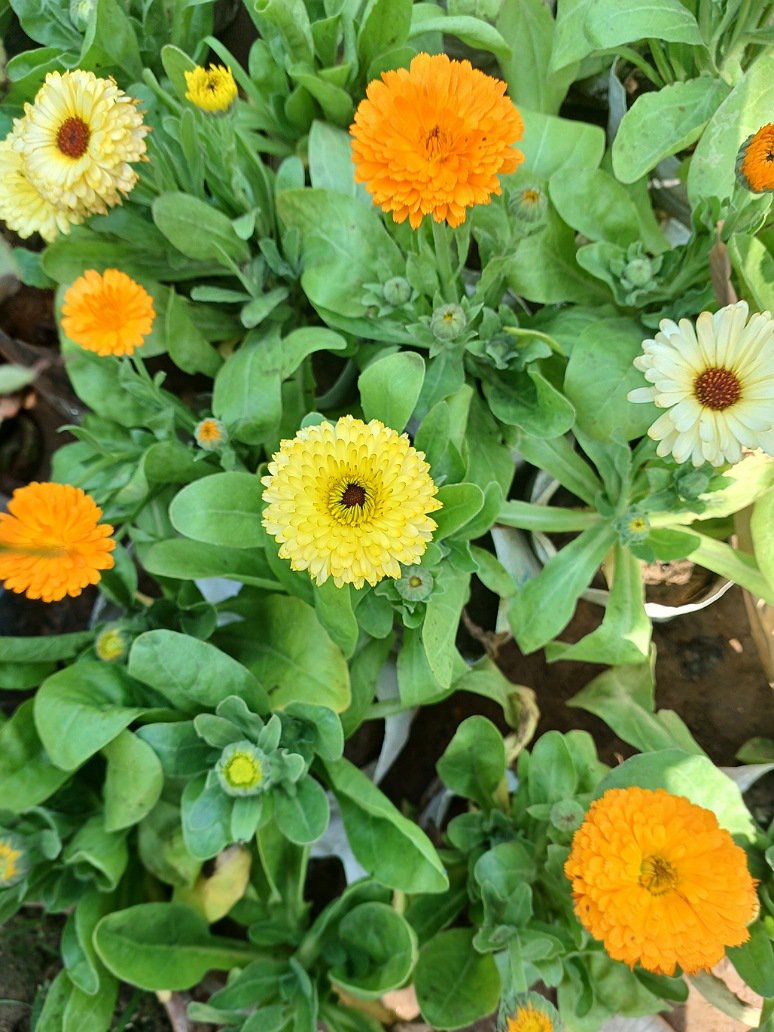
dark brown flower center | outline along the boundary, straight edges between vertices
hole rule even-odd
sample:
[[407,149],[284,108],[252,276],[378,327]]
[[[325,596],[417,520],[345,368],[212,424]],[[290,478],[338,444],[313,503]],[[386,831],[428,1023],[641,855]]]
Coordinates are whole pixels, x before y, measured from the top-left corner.
[[702,372],[696,379],[694,383],[694,395],[701,405],[716,411],[721,411],[736,403],[740,398],[742,393],[741,386],[737,377],[732,371],[721,367],[712,367]]
[[91,133],[87,124],[81,119],[77,117],[69,117],[62,123],[57,134],[56,143],[59,150],[67,156],[75,159],[80,157],[87,151]]
[[641,864],[640,871],[639,884],[654,896],[662,895],[676,888],[678,880],[677,873],[669,861],[658,855],[654,855],[644,859]]
[[352,508],[356,506],[361,507],[366,503],[366,491],[362,486],[356,483],[348,483],[342,495],[341,504],[347,508]]

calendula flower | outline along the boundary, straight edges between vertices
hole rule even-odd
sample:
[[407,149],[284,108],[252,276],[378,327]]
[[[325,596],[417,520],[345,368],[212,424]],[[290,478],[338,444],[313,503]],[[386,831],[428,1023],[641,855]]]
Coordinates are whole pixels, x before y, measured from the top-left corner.
[[126,655],[128,647],[127,638],[120,627],[105,627],[95,639],[94,649],[98,658],[104,662],[115,662],[121,659]]
[[468,61],[451,60],[445,55],[420,54],[413,59],[409,68],[388,71],[368,85],[366,98],[358,107],[351,130],[356,182],[362,182],[377,204],[399,223],[409,219],[412,228],[418,228],[424,216],[430,213],[436,222],[447,221],[453,228],[465,221],[467,207],[489,203],[492,194],[502,193],[497,175],[514,171],[524,156],[512,146],[523,134],[523,120],[511,101],[505,96],[506,84],[473,68]]
[[737,178],[742,185],[752,192],[759,193],[774,191],[774,123],[767,123],[743,143],[738,153],[736,164]]
[[238,95],[237,86],[230,68],[218,65],[210,64],[208,68],[200,66],[184,73],[187,90],[185,97],[202,110],[211,113],[223,112],[229,109]]
[[247,796],[259,794],[270,786],[270,775],[266,754],[247,740],[229,744],[225,748],[215,769],[221,786],[226,793],[233,796]]
[[213,451],[217,450],[226,442],[227,438],[226,429],[221,421],[212,417],[207,417],[199,422],[194,429],[194,436],[196,441],[200,448],[207,451]]
[[338,587],[350,582],[360,589],[366,581],[373,586],[385,577],[400,578],[402,565],[418,564],[437,525],[427,514],[441,507],[424,455],[413,448],[405,434],[400,435],[376,419],[367,423],[346,415],[335,424],[326,423],[301,429],[293,440],[285,440],[269,465],[269,476],[263,478],[266,506],[262,523],[281,545],[279,556],[290,560],[293,570],[308,569],[315,582],[322,585],[330,575]]
[[742,447],[759,448],[774,455],[774,322],[769,312],[755,314],[748,320],[748,304],[741,300],[714,313],[704,312],[699,315],[695,329],[689,320],[662,320],[655,339],[643,341],[643,354],[633,361],[652,386],[629,391],[628,399],[633,402],[650,402],[668,410],[649,428],[648,435],[659,442],[657,451],[661,457],[671,453],[677,462],[684,462],[690,457],[695,467],[709,461],[713,465],[740,461]]
[[0,830],[0,889],[8,888],[18,883],[27,874],[28,866],[26,852],[21,837],[12,833]]
[[0,578],[6,589],[48,602],[57,601],[66,596],[78,596],[84,587],[99,582],[102,570],[113,568],[114,560],[110,553],[116,544],[110,537],[114,530],[110,525],[98,523],[103,512],[84,491],[69,485],[34,482],[15,490],[6,513],[0,513]]
[[14,142],[16,133],[14,129],[0,144],[0,218],[9,229],[25,239],[37,232],[47,242],[53,241],[60,233],[69,234],[71,225],[81,223],[85,217],[86,212],[61,207],[52,203],[36,188],[25,173],[22,155],[15,149]]
[[651,972],[672,975],[678,965],[688,974],[711,968],[722,958],[726,947],[742,945],[749,937],[747,927],[756,913],[755,884],[749,873],[744,852],[718,824],[715,814],[667,791],[632,788],[610,790],[591,805],[584,822],[573,838],[571,852],[563,870],[571,881],[576,912],[582,924],[596,938],[602,940],[609,955],[632,966],[637,963]]
[[104,213],[131,191],[138,177],[130,164],[144,159],[146,150],[145,135],[149,132],[137,107],[138,101],[123,92],[112,78],[99,78],[91,72],[78,69],[64,72],[49,72],[32,105],[25,103],[25,115],[19,132],[14,139],[14,146],[21,155],[25,174],[41,195],[52,204],[81,213]]
[[144,338],[150,333],[155,316],[155,311],[152,297],[141,285],[124,273],[116,269],[108,269],[101,274],[92,268],[75,280],[64,295],[62,310],[62,328],[69,338],[85,349],[103,356],[130,355],[143,344]]
[[560,1032],[560,1026],[554,1008],[546,1001],[536,1004],[534,1000],[537,994],[530,994],[529,1000],[518,1006],[514,1014],[507,1019],[506,1032]]

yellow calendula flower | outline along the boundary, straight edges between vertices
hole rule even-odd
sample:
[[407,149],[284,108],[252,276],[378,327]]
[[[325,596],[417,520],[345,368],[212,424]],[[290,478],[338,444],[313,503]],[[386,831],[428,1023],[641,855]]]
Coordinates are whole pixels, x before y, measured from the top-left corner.
[[210,64],[208,68],[200,66],[184,73],[187,89],[185,97],[202,110],[209,113],[218,113],[227,111],[239,95],[237,86],[230,68],[218,65]]
[[359,589],[366,581],[373,586],[385,577],[401,578],[401,566],[418,564],[437,525],[427,514],[441,508],[423,453],[415,451],[405,434],[400,435],[376,419],[367,423],[347,415],[334,424],[326,423],[301,429],[293,440],[284,440],[269,466],[269,476],[264,478],[266,507],[262,523],[281,545],[279,556],[290,560],[293,570],[308,570],[318,585],[332,577],[338,587],[351,582]]
[[524,157],[513,145],[523,134],[523,120],[509,98],[505,96],[506,84],[472,67],[469,61],[450,60],[446,55],[417,54],[408,69],[389,70],[368,85],[366,99],[360,103],[350,129],[356,181],[363,183],[377,204],[400,224],[408,218],[412,228],[418,228],[426,214],[455,228],[465,221],[467,207],[489,203],[492,194],[502,193],[498,175],[513,172]]
[[754,918],[757,905],[755,883],[749,873],[744,851],[734,843],[729,833],[720,827],[714,813],[666,791],[631,788],[609,790],[593,803],[575,835],[564,872],[571,881],[576,912],[582,924],[596,938],[602,941],[611,958],[661,974],[672,975],[678,965],[688,974],[712,968],[723,957],[726,947],[742,945],[749,937],[747,926]]
[[736,165],[737,177],[743,186],[755,193],[774,192],[774,123],[767,123],[743,143],[738,153]]
[[28,861],[22,838],[18,835],[0,830],[0,890],[8,888],[22,880],[28,869]]
[[115,547],[112,526],[98,522],[103,512],[82,489],[63,484],[34,482],[14,491],[7,513],[0,513],[0,580],[6,589],[48,602],[61,600],[65,595],[79,596],[84,588],[100,581],[101,571],[114,567],[114,560],[110,553]]
[[91,268],[74,281],[63,297],[61,326],[71,340],[85,349],[103,356],[115,356],[130,355],[143,344],[145,337],[151,332],[155,311],[152,297],[141,285],[120,270],[108,269],[102,274]]
[[145,137],[149,130],[137,108],[138,101],[120,90],[113,78],[101,78],[88,71],[78,70],[63,72],[50,72],[32,104],[25,104],[25,116],[13,144],[21,156],[25,174],[41,195],[54,205],[81,213],[103,213],[130,193],[138,178],[131,164],[145,159],[146,146]]
[[556,1032],[557,1027],[554,1023],[550,1015],[529,1003],[525,1006],[519,1006],[513,1016],[508,1018],[506,1028],[508,1032]]
[[0,218],[10,230],[25,239],[37,232],[47,242],[53,241],[60,233],[68,234],[72,225],[82,223],[87,213],[82,210],[64,208],[54,204],[35,187],[26,173],[22,155],[16,148],[14,142],[19,132],[21,121],[16,119],[16,127],[0,144]]

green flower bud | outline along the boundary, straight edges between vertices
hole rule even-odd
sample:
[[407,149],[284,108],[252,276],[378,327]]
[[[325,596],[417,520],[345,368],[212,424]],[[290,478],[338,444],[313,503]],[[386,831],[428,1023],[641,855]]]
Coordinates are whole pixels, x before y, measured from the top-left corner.
[[216,767],[217,777],[224,792],[231,796],[253,796],[266,791],[270,786],[272,778],[268,759],[265,753],[250,742],[245,740],[229,744],[223,751]]
[[567,833],[572,833],[582,824],[585,815],[583,807],[574,800],[560,800],[553,804],[549,816],[550,823],[558,830]]
[[641,257],[628,262],[624,269],[623,276],[634,287],[645,287],[653,278],[653,265],[650,259],[646,257]]
[[104,662],[115,662],[123,658],[127,654],[129,642],[124,632],[118,627],[105,627],[96,638],[94,647],[97,657]]
[[408,280],[400,276],[390,278],[383,284],[383,295],[386,302],[393,307],[399,307],[410,301],[412,294],[412,287]]
[[634,511],[626,513],[615,521],[614,527],[622,544],[631,545],[645,540],[649,535],[651,528],[647,515],[643,513]]
[[467,318],[463,309],[458,304],[445,304],[434,311],[430,323],[430,330],[437,341],[448,342],[455,340],[465,329],[467,325]]
[[403,576],[395,581],[395,587],[401,597],[407,601],[413,602],[426,601],[432,593],[434,580],[430,571],[420,566],[403,567]]
[[511,213],[516,219],[529,224],[536,224],[544,220],[548,209],[548,199],[545,192],[537,184],[531,183],[511,192],[508,201],[508,207]]

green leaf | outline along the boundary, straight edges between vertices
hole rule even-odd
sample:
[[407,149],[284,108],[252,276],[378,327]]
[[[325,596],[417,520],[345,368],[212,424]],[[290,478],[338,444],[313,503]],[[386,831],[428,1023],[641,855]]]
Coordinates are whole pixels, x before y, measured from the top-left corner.
[[575,414],[572,404],[539,372],[539,363],[533,363],[523,372],[512,372],[507,379],[495,380],[483,384],[484,394],[494,415],[504,423],[515,426],[536,437],[552,438],[564,433],[573,425]]
[[165,903],[146,903],[107,915],[97,926],[94,938],[96,949],[105,966],[122,980],[150,991],[189,989],[199,983],[209,970],[227,970],[245,965],[256,953],[244,943],[211,935],[206,922],[198,913],[184,905]]
[[570,302],[595,304],[609,297],[609,292],[580,267],[576,259],[577,246],[574,233],[555,213],[549,211],[547,227],[520,241],[517,246],[515,254],[507,263],[507,282],[513,291],[532,301],[544,304]]
[[318,782],[311,777],[304,777],[295,787],[295,793],[291,794],[281,789],[274,792],[274,816],[280,830],[291,842],[301,845],[305,845],[315,842],[325,831],[329,823],[330,810],[326,794]]
[[564,221],[590,240],[607,240],[625,247],[640,239],[640,222],[637,210],[626,189],[607,172],[598,168],[565,168],[558,174],[553,175],[549,182],[549,191],[552,202]]
[[616,177],[623,183],[633,183],[653,169],[665,157],[678,153],[688,147],[698,139],[710,118],[728,94],[730,88],[721,80],[706,75],[696,79],[673,83],[656,92],[648,92],[640,95],[622,119],[612,146],[612,164]]
[[309,133],[308,146],[309,171],[312,187],[355,197],[358,189],[355,183],[350,138],[348,133],[323,121],[314,120]]
[[518,42],[508,59],[500,58],[500,64],[504,77],[508,83],[511,96],[528,109],[548,114],[557,114],[569,88],[576,76],[577,66],[569,65],[557,72],[550,72],[549,67],[555,28],[554,18],[544,0],[505,0],[496,21],[496,27],[505,39]]
[[123,6],[115,0],[99,0],[91,10],[77,67],[94,70],[103,75],[110,69],[121,69],[131,82],[142,80],[143,64],[134,27]]
[[224,255],[236,263],[246,262],[250,257],[250,250],[246,242],[238,236],[229,217],[203,200],[181,192],[167,192],[154,199],[152,207],[153,218],[158,228],[174,247],[187,257],[196,260],[213,260],[225,264]]
[[756,559],[761,572],[770,586],[774,589],[774,489],[770,489],[756,500],[750,520],[750,527]]
[[403,706],[410,707],[423,705],[443,697],[444,690],[438,683],[429,665],[425,648],[422,642],[422,629],[418,628],[405,628],[397,663],[397,674],[400,698]]
[[430,669],[435,679],[442,688],[448,688],[452,683],[455,652],[454,645],[463,607],[469,596],[470,574],[453,566],[448,561],[441,568],[436,578],[433,592],[427,603],[425,618],[422,628],[422,640]]
[[648,657],[652,628],[644,608],[644,590],[639,561],[628,550],[616,545],[612,588],[601,625],[574,644],[567,644],[560,642],[549,642],[546,647],[546,656],[549,662],[560,660],[571,660],[612,664],[640,663]]
[[87,647],[93,642],[95,632],[89,631],[40,637],[36,636],[22,637],[0,637],[0,654],[3,662],[9,663],[54,661],[68,659]]
[[505,775],[506,764],[504,743],[500,733],[493,723],[483,716],[471,716],[461,723],[437,764],[438,773],[445,785],[458,795],[474,801],[485,811],[493,808],[493,795]]
[[140,824],[138,830],[138,851],[140,860],[150,873],[166,884],[175,886],[190,887],[195,883],[201,868],[201,861],[191,855],[184,842],[179,807],[162,800]]
[[774,606],[774,586],[761,572],[753,558],[746,553],[708,536],[699,534],[692,529],[692,533],[699,541],[699,545],[691,553],[691,560],[721,576],[732,580],[769,604]]
[[760,310],[774,310],[774,255],[758,238],[735,232],[728,242],[729,253],[734,268],[742,279],[752,299]]
[[330,970],[329,977],[335,984],[358,998],[377,999],[384,993],[402,986],[413,969],[417,953],[416,935],[407,921],[387,903],[372,901],[358,904],[344,916],[338,926],[338,945],[343,947],[348,953],[347,963],[340,962]]
[[416,991],[423,1018],[435,1028],[460,1029],[492,1013],[497,1007],[501,990],[500,975],[491,954],[479,955],[472,946],[473,929],[458,928],[440,933],[423,946],[420,952],[414,977]]
[[129,857],[125,832],[113,833],[106,831],[101,813],[97,814],[86,821],[69,841],[65,847],[62,856],[65,863],[72,866],[74,875],[84,881],[94,881],[100,892],[114,891],[126,869]]
[[279,343],[279,330],[273,327],[268,336],[261,330],[249,333],[240,347],[226,361],[215,380],[212,406],[214,414],[225,423],[234,437],[248,444],[257,444],[276,430],[282,417],[280,355],[273,345]]
[[433,535],[433,540],[438,541],[454,534],[469,523],[480,511],[484,503],[484,493],[476,484],[462,483],[442,486],[438,491],[437,498],[444,507],[433,514],[433,518],[437,524],[437,528]]
[[330,577],[321,585],[314,587],[315,609],[321,623],[337,646],[341,649],[345,657],[349,660],[353,655],[357,645],[359,634],[358,622],[353,610],[351,592],[348,584],[338,588]]
[[615,539],[615,534],[606,522],[601,522],[583,532],[553,557],[538,575],[529,581],[511,600],[508,616],[515,637],[522,651],[528,653],[542,647],[565,627],[571,618],[579,595],[587,587]]
[[493,53],[502,60],[508,60],[511,55],[511,48],[499,32],[492,26],[480,18],[461,15],[457,16],[431,17],[414,21],[409,34],[409,39],[429,33],[438,32],[456,37],[469,46]]
[[39,735],[53,763],[67,771],[74,770],[116,737],[138,716],[146,711],[146,707],[137,705],[137,687],[124,668],[87,660],[75,664],[52,675],[41,686],[35,698],[35,721]]
[[217,632],[215,639],[254,673],[269,693],[272,709],[280,708],[294,701],[307,702],[325,706],[337,712],[344,712],[351,700],[348,668],[344,657],[317,619],[314,610],[298,598],[273,595],[256,601],[252,606],[250,620],[229,625]]
[[400,47],[406,42],[411,24],[413,0],[374,0],[367,9],[360,26],[357,41],[357,48],[361,68],[367,69],[377,56],[393,49]]
[[36,731],[33,716],[33,701],[29,700],[18,707],[10,718],[0,726],[0,797],[4,809],[19,813],[38,805],[55,792],[68,779],[69,774],[54,766],[45,751]]
[[697,23],[690,11],[677,0],[649,0],[646,5],[622,7],[617,0],[562,0],[558,13],[550,69],[555,71],[572,62],[578,61],[597,51],[609,50],[629,42],[652,37],[663,41],[701,45],[702,39]]
[[733,835],[752,842],[755,834],[754,823],[735,783],[705,756],[691,755],[684,751],[672,748],[631,757],[610,771],[597,787],[595,798],[609,789],[636,786],[652,789],[661,788],[673,794],[683,796],[695,804],[710,810],[716,814],[719,824]]
[[185,713],[197,713],[204,709],[214,709],[227,695],[238,695],[255,712],[262,714],[269,712],[268,696],[252,673],[229,655],[209,643],[185,634],[163,629],[146,632],[138,636],[132,644],[128,665],[130,676],[152,687]]
[[128,731],[123,731],[102,751],[108,763],[104,790],[105,812],[105,829],[110,832],[130,827],[144,818],[158,802],[164,782],[164,775],[161,764],[154,750],[140,738]]
[[263,487],[258,476],[240,472],[225,472],[212,475],[184,487],[173,500],[168,514],[176,530],[188,537],[206,544],[242,548],[264,547],[267,535],[261,523]]
[[619,737],[643,752],[651,752],[663,749],[676,748],[688,753],[703,755],[703,751],[678,715],[671,710],[655,710],[653,674],[649,662],[644,662],[639,665],[620,666],[603,672],[567,702],[568,706],[581,708],[601,718]]
[[602,483],[587,462],[574,449],[571,443],[564,437],[547,440],[536,439],[520,433],[517,440],[517,449],[530,464],[547,472],[568,490],[590,506],[595,507],[596,494],[602,490]]
[[581,531],[600,521],[599,513],[585,510],[543,505],[516,500],[509,500],[504,502],[497,516],[497,522],[506,526],[533,531],[541,531],[545,533]]
[[350,846],[358,862],[383,885],[409,893],[442,893],[448,889],[448,880],[442,864],[431,842],[416,824],[404,817],[373,783],[349,761],[343,759],[324,764],[330,783],[339,803]]
[[421,391],[425,374],[425,362],[416,352],[406,351],[388,355],[369,364],[360,376],[358,383],[365,420],[379,419],[387,426],[401,432],[409,421]]
[[180,369],[191,374],[202,373],[208,376],[214,376],[222,364],[222,359],[218,352],[208,341],[196,324],[191,314],[191,305],[177,294],[174,290],[170,289],[164,318],[165,335],[170,357]]
[[223,546],[207,545],[187,539],[180,538],[160,541],[143,552],[142,561],[144,568],[153,575],[184,580],[203,578],[222,577],[269,590],[276,590],[279,585],[272,577],[264,552],[256,549],[249,550]]
[[774,997],[774,945],[763,923],[759,921],[750,926],[750,939],[742,946],[728,948],[727,955],[737,972],[754,993],[764,997]]
[[547,180],[564,167],[594,169],[600,165],[605,148],[605,133],[600,127],[585,122],[569,120],[538,112],[524,109],[520,108],[525,126],[524,138],[518,144],[525,157],[524,166],[533,176]]
[[608,441],[614,436],[628,440],[643,436],[657,417],[657,411],[653,405],[635,404],[627,400],[627,393],[644,382],[643,375],[633,366],[633,359],[642,353],[642,329],[631,319],[615,319],[602,322],[584,331],[574,346],[568,363],[564,386],[565,392],[575,407],[578,427],[584,432],[599,440]]
[[734,189],[736,155],[743,142],[769,120],[774,101],[774,53],[769,49],[761,54],[748,69],[745,75],[714,113],[692,156],[688,173],[687,186],[690,203],[694,208],[700,199],[714,196],[720,198],[730,197]]

